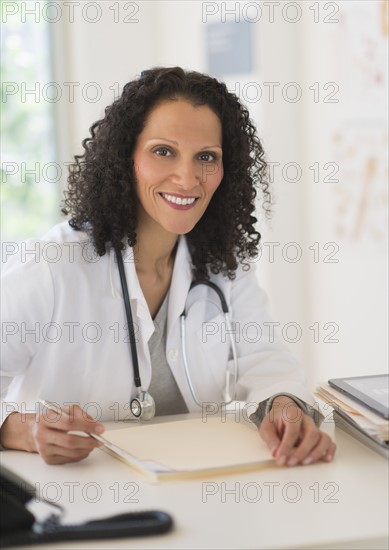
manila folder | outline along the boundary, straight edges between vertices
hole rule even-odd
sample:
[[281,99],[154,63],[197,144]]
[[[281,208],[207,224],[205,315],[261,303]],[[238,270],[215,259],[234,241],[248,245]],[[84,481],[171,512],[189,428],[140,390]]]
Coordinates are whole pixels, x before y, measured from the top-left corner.
[[117,456],[136,469],[156,480],[197,477],[255,470],[275,462],[269,450],[260,437],[257,427],[252,423],[243,420],[238,422],[228,417],[215,417],[199,418],[136,426],[115,430],[109,430],[104,433],[104,439],[110,443],[111,448],[120,450]]

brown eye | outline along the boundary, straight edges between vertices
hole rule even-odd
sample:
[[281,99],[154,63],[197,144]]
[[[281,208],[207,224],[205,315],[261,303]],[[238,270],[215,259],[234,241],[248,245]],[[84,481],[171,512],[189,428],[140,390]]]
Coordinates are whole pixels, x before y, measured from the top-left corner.
[[207,152],[203,152],[205,153],[201,153],[200,156],[201,161],[207,162],[211,162],[216,160],[216,155],[213,153]]
[[154,153],[158,155],[156,156],[167,157],[170,152],[170,151],[168,148],[164,147],[159,147],[158,149],[154,150]]

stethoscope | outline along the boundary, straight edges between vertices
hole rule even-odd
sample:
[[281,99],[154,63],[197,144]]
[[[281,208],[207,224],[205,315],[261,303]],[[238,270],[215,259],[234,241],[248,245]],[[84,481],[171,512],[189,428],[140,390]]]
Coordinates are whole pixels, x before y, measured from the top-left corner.
[[[133,365],[134,377],[134,381],[137,392],[137,396],[130,401],[130,409],[134,417],[148,420],[154,417],[156,408],[154,399],[149,392],[143,390],[139,370],[138,356],[136,347],[135,334],[128,289],[125,273],[122,255],[120,251],[116,250],[115,252],[117,260],[126,314],[127,322],[129,328],[130,346]],[[194,281],[191,285],[189,291],[201,284],[209,287],[215,291],[219,298],[224,315],[226,324],[226,329],[230,338],[230,346],[234,362],[233,373],[227,366],[226,375],[226,381],[222,404],[227,405],[235,400],[238,375],[238,362],[235,343],[233,336],[227,303],[224,294],[216,284],[209,281]],[[185,328],[186,310],[184,306],[184,310],[180,316],[180,323],[183,361],[185,373],[192,397],[196,404],[202,409],[202,404],[195,390],[190,376],[186,350],[186,339]]]

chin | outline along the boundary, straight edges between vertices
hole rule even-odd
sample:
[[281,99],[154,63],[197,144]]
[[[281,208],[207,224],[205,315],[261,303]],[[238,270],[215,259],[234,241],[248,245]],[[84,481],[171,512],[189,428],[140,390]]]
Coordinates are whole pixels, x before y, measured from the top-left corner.
[[195,224],[190,224],[192,225],[185,224],[184,226],[182,225],[171,228],[167,228],[168,231],[176,235],[184,235],[190,232],[194,228]]

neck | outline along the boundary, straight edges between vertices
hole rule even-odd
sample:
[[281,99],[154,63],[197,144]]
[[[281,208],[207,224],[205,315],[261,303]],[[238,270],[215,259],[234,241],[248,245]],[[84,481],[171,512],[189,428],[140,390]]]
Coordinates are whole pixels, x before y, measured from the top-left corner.
[[165,274],[171,270],[174,264],[176,245],[178,239],[177,235],[165,232],[159,228],[158,232],[148,230],[147,227],[140,225],[137,228],[137,241],[133,250],[136,270],[138,274],[144,274],[155,275],[158,277],[163,278]]

